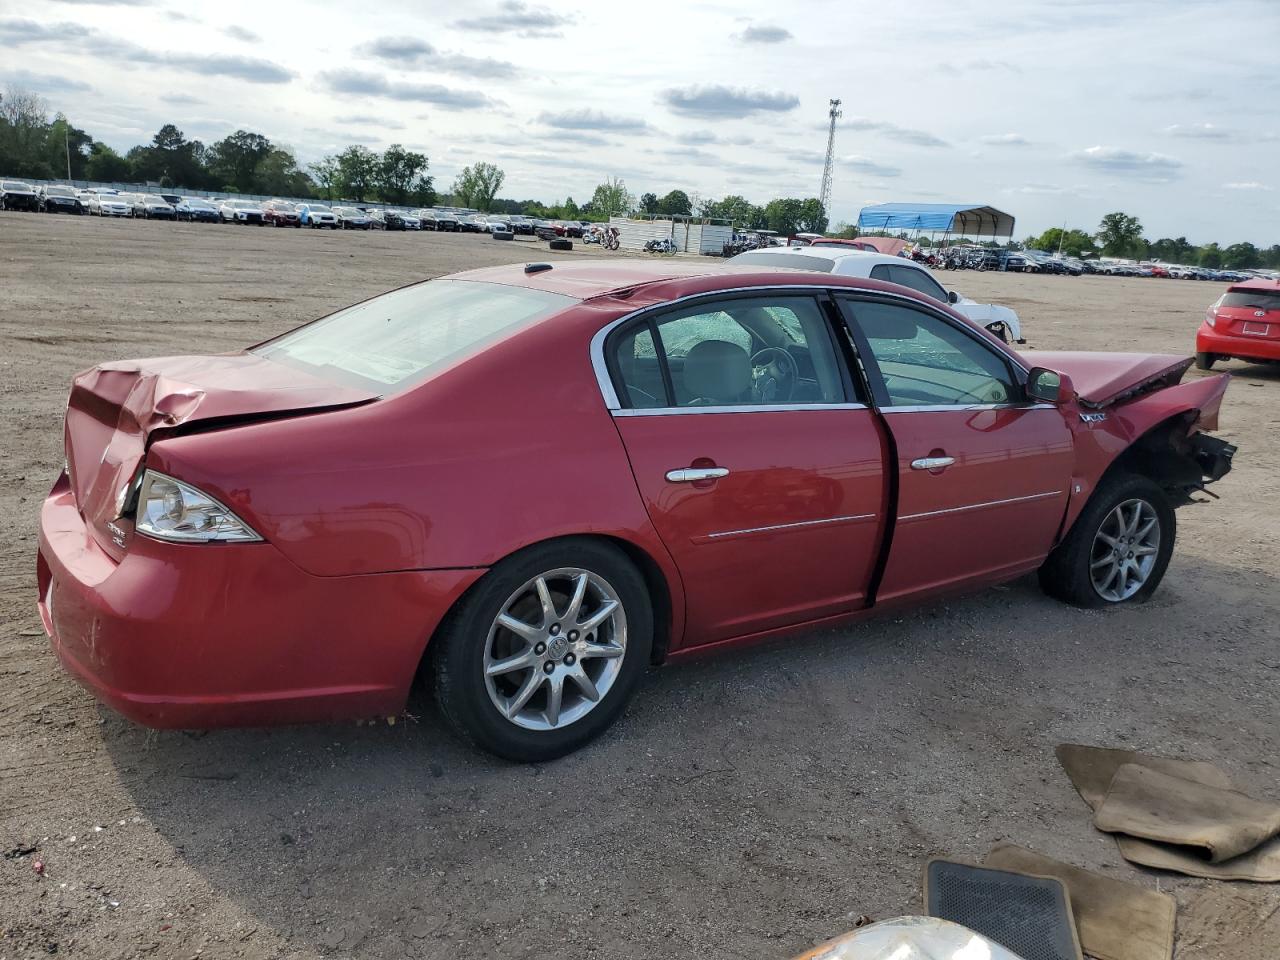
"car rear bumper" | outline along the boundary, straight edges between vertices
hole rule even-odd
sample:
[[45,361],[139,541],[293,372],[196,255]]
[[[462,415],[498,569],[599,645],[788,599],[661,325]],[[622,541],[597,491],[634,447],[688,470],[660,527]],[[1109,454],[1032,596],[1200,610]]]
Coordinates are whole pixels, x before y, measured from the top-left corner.
[[1196,343],[1196,352],[1215,354],[1224,358],[1235,358],[1245,360],[1259,360],[1280,361],[1280,337],[1249,336],[1223,333],[1203,323],[1197,332]]
[[118,563],[99,548],[84,524],[64,474],[43,503],[37,567],[39,613],[63,668],[100,700],[135,722],[158,728],[249,726],[393,715],[402,709],[426,643],[450,605],[484,572],[480,570],[407,571],[351,577],[316,577],[302,571],[269,544],[167,544],[136,535],[125,558]]

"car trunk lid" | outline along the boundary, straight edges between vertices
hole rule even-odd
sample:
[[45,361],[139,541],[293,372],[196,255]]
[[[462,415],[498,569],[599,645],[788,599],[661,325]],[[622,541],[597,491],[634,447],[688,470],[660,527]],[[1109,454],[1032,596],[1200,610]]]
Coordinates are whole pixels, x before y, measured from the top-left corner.
[[1253,287],[1232,287],[1210,311],[1214,321],[1213,326],[1218,332],[1229,335],[1273,340],[1280,339],[1280,289],[1261,289]]
[[133,524],[122,516],[134,480],[149,443],[157,437],[198,427],[208,429],[256,419],[281,417],[355,405],[377,399],[372,393],[339,385],[247,352],[233,355],[168,357],[104,364],[83,372],[75,377],[66,412],[64,439],[69,479],[79,511],[101,547],[116,559],[121,559]]
[[1147,392],[1177,384],[1192,362],[1192,358],[1176,355],[1093,352],[1074,352],[1036,351],[1031,357],[1035,364],[1069,376],[1081,404],[1086,407],[1101,408],[1114,405]]

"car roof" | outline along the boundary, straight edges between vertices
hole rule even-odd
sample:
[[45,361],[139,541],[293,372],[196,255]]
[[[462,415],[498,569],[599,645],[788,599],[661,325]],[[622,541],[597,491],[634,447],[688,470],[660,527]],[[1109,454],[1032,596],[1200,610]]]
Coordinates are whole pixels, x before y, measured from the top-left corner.
[[1280,279],[1255,278],[1249,280],[1232,284],[1228,289],[1232,291],[1264,290],[1269,291],[1280,291]]
[[[476,269],[451,275],[446,279],[496,283],[530,288],[583,300],[589,300],[612,295],[625,299],[636,307],[669,301],[683,297],[743,287],[762,287],[771,285],[845,287],[905,295],[935,309],[948,309],[945,305],[914,290],[879,280],[770,265],[667,261],[628,259],[553,261],[550,268],[527,273],[523,263]],[[886,261],[902,263],[901,258],[886,257]]]
[[777,254],[828,259],[835,263],[847,260],[872,265],[883,263],[897,265],[908,264],[915,265],[906,258],[848,247],[824,246],[805,246],[803,247],[771,248],[744,252],[733,259],[746,258],[761,254],[777,255]]

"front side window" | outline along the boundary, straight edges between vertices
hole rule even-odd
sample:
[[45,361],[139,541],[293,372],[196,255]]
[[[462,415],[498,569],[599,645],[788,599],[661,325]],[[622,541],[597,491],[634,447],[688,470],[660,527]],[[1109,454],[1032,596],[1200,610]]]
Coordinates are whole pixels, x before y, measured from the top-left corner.
[[808,297],[781,296],[740,298],[701,303],[625,329],[610,341],[610,361],[623,405],[632,408],[680,408],[840,403],[846,400],[844,381],[825,318],[816,301]]
[[869,348],[868,376],[879,377],[888,406],[970,405],[1014,402],[1020,394],[1007,363],[996,351],[939,317],[908,306],[872,301],[844,301]]

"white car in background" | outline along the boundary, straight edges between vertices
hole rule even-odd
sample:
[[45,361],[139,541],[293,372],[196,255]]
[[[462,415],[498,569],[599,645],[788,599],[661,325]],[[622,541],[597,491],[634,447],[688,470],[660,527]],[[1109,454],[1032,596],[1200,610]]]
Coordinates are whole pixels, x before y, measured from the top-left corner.
[[992,304],[983,304],[945,290],[938,282],[928,268],[905,258],[846,248],[824,247],[797,247],[764,249],[744,252],[726,260],[727,264],[738,266],[786,267],[854,277],[875,279],[906,286],[940,302],[949,304],[954,310],[988,330],[1007,343],[1025,343],[1018,316],[1011,308]]
[[255,224],[261,226],[265,221],[265,215],[263,209],[257,202],[237,199],[225,199],[220,203],[219,211],[223,222],[233,222],[239,224]]
[[133,205],[130,200],[118,194],[96,193],[90,201],[89,208],[91,214],[114,217],[133,217]]

